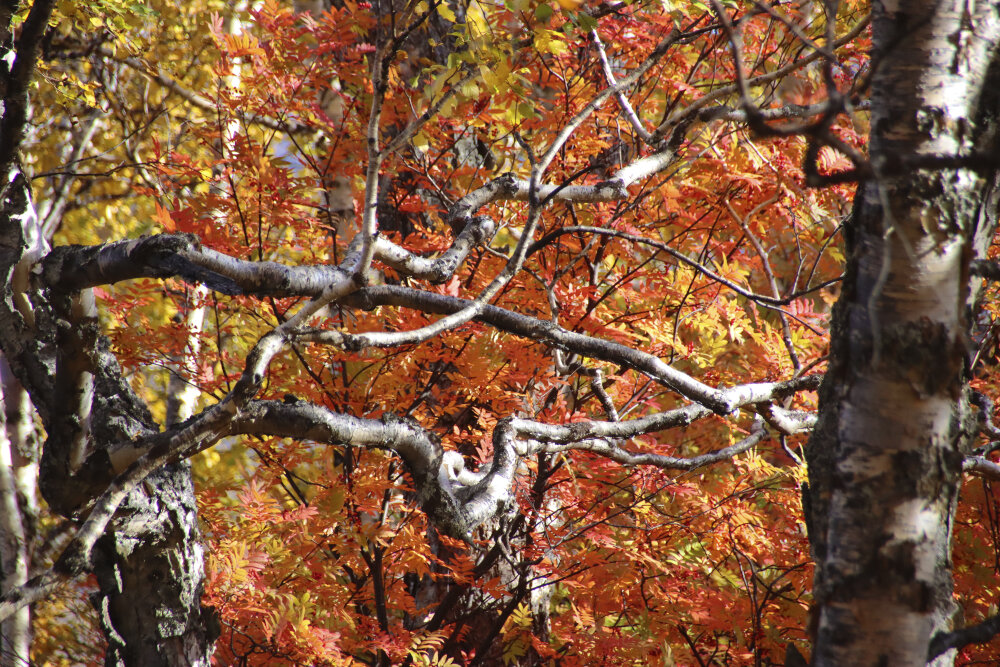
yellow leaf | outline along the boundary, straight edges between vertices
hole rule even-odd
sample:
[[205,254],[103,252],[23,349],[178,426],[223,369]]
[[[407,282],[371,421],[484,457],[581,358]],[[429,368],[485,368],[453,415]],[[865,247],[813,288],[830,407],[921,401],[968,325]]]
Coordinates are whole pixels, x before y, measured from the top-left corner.
[[451,23],[457,23],[457,18],[453,10],[444,2],[443,2],[437,6],[437,11],[440,16],[447,21]]
[[430,141],[426,134],[422,132],[418,132],[413,137],[411,141],[414,148],[420,151],[427,151],[430,146]]
[[540,52],[547,52],[555,55],[559,55],[565,53],[568,47],[560,34],[554,31],[548,30],[542,30],[536,35],[535,44],[537,48]]

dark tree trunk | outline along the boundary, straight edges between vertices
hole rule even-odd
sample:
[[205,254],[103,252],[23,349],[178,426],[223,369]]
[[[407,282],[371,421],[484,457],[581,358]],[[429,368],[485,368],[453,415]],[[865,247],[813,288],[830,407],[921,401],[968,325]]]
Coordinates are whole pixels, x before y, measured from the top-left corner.
[[106,665],[141,665],[160,666],[209,664],[212,643],[218,633],[218,622],[211,610],[202,609],[203,551],[199,538],[196,510],[189,467],[186,463],[171,466],[151,475],[144,486],[155,493],[134,492],[118,511],[114,529],[101,538],[96,545],[95,569],[100,591],[93,599],[108,641]]
[[[87,298],[38,288],[30,268],[48,246],[38,233],[27,183],[14,163],[2,173],[4,186],[0,193],[0,274],[4,285],[0,305],[0,341],[12,371],[24,385],[40,415],[48,437],[42,451],[39,485],[50,507],[68,517],[77,516],[105,488],[93,470],[79,469],[78,462],[95,452],[110,451],[112,446],[158,430],[145,405],[128,385],[86,305]],[[93,552],[93,569],[101,591],[93,599],[108,642],[106,665],[208,665],[218,624],[200,602],[204,573],[195,502],[189,467],[185,462],[156,472],[128,496]]]
[[[983,255],[997,223],[996,170],[941,168],[939,158],[993,150],[999,80],[991,69],[1000,36],[997,4],[968,5],[918,0],[875,6],[870,156],[875,176],[858,189],[852,219],[846,227],[850,263],[831,331],[831,365],[821,390],[820,419],[807,451],[810,474],[810,539],[816,564],[814,665],[925,665],[931,635],[954,626],[950,540],[970,417],[967,390],[971,311],[977,288],[969,277],[969,261]],[[935,664],[951,664],[954,651],[941,656]]]

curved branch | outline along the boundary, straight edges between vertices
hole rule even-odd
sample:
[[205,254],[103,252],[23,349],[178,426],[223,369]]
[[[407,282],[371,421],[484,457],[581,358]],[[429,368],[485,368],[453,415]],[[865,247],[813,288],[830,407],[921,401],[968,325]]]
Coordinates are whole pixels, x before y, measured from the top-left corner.
[[[655,356],[615,343],[568,331],[550,322],[521,315],[494,306],[483,306],[476,315],[475,319],[492,325],[499,329],[583,356],[619,364],[644,373],[684,396],[706,406],[721,415],[730,413],[735,407],[727,394],[702,383],[688,375],[673,368]],[[426,312],[446,313],[450,315],[469,311],[475,302],[394,286],[381,286],[373,288],[365,288],[361,294],[352,295],[350,302],[363,304],[365,308],[377,305],[394,305],[414,308]],[[410,342],[406,331],[399,334],[379,332],[352,334],[329,330],[302,330],[296,335],[299,341],[331,345],[348,350],[359,350],[369,347],[389,347]]]
[[[368,308],[378,305],[394,305],[415,308],[426,312],[453,315],[463,312],[503,330],[585,356],[623,365],[643,373],[720,414],[729,414],[736,406],[729,393],[714,389],[675,369],[653,356],[619,344],[568,331],[547,322],[476,302],[395,286],[368,287],[354,292],[350,264],[357,262],[357,254],[352,252],[341,267],[318,266],[292,267],[272,262],[252,262],[235,259],[200,246],[194,235],[163,235],[93,247],[69,246],[57,248],[42,261],[42,278],[52,288],[65,290],[78,289],[132,278],[177,276],[193,282],[200,282],[225,293],[265,295],[301,295]],[[405,334],[314,332],[296,332],[297,338],[355,349],[370,346],[384,347],[412,342]],[[468,252],[474,239],[484,238],[489,226],[485,219],[480,219],[480,225],[458,239],[451,250],[434,262],[422,265],[399,252],[400,266],[428,272],[437,279],[443,272],[443,267],[454,268]]]
[[[589,451],[628,466],[643,465],[687,471],[729,459],[751,448],[768,436],[761,419],[756,419],[749,435],[735,445],[689,458],[630,452],[616,441],[688,424],[713,413],[698,404],[626,422],[584,422],[567,425],[553,425],[510,417],[497,423],[493,433],[494,457],[484,471],[466,471],[460,454],[445,451],[433,435],[415,423],[387,413],[378,421],[337,413],[324,407],[299,400],[274,401],[231,398],[236,392],[177,427],[111,448],[109,473],[123,471],[109,480],[75,536],[50,570],[0,597],[0,622],[19,608],[47,596],[62,583],[90,569],[92,549],[123,500],[152,472],[180,459],[192,456],[227,436],[250,435],[289,437],[320,443],[382,449],[396,453],[405,462],[417,492],[417,502],[439,530],[452,537],[469,541],[472,531],[513,501],[513,483],[519,458],[541,452]],[[779,399],[817,384],[815,376],[783,382],[733,387],[744,405]]]
[[750,449],[767,438],[768,434],[762,420],[757,419],[752,426],[750,433],[746,438],[728,447],[692,457],[676,457],[644,452],[639,453],[628,451],[612,440],[600,439],[587,440],[571,444],[540,443],[529,450],[530,453],[541,452],[556,453],[570,450],[586,451],[604,456],[625,466],[636,466],[640,465],[656,467],[661,469],[690,471],[709,465],[730,459]]
[[963,462],[963,472],[967,472],[996,481],[1000,481],[1000,464],[980,456],[972,456],[966,458]]
[[436,258],[432,259],[418,256],[383,237],[379,237],[376,242],[375,257],[401,274],[427,280],[435,285],[447,281],[466,258],[473,248],[486,242],[492,237],[496,224],[490,217],[478,216],[471,219],[458,236],[451,247]]

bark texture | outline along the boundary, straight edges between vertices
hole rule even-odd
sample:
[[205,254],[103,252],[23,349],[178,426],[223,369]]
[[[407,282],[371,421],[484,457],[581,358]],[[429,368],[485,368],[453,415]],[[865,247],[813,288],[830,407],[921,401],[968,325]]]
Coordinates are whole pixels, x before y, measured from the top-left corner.
[[[159,431],[141,400],[133,393],[101,335],[85,294],[67,293],[40,287],[32,270],[35,261],[47,251],[47,244],[39,234],[27,184],[15,165],[8,165],[0,195],[0,271],[5,285],[0,300],[0,334],[2,349],[14,374],[24,385],[40,415],[48,436],[41,454],[39,486],[50,507],[68,517],[78,516],[106,486],[95,467],[104,458],[104,468],[111,468],[106,452],[114,445]],[[95,548],[90,568],[97,577],[100,593],[93,599],[108,641],[106,665],[208,665],[217,625],[199,603],[204,573],[193,489],[187,465],[173,465],[158,471],[129,495]]]
[[[971,307],[977,292],[968,272],[970,260],[982,256],[996,226],[995,169],[933,168],[937,160],[993,150],[999,80],[994,70],[1000,27],[996,3],[961,4],[914,0],[874,5],[871,155],[874,178],[859,187],[852,220],[847,226],[849,269],[834,319],[830,368],[821,390],[820,417],[807,452],[810,471],[810,538],[816,563],[816,631],[813,665],[925,665],[932,634],[955,626],[950,549],[952,525],[970,419],[966,391]],[[933,664],[951,664],[954,651],[939,657]],[[907,169],[902,166],[919,162],[931,168]]]
[[[0,355],[0,583],[5,591],[23,585],[28,581],[38,529],[38,508],[36,486],[38,467],[38,444],[32,418],[31,406],[26,393],[14,377],[2,355]],[[32,637],[32,608],[26,605],[0,624],[0,667],[21,667],[28,664]]]

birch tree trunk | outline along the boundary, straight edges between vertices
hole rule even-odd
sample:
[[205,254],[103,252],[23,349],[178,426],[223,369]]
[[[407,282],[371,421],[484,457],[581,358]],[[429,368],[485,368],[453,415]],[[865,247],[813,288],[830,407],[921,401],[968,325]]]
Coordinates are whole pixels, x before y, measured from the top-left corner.
[[[28,581],[38,525],[38,507],[36,489],[38,466],[38,445],[33,423],[31,406],[26,393],[10,371],[5,359],[0,354],[0,580],[5,591],[23,585]],[[26,605],[0,624],[0,667],[20,667],[29,663],[32,634],[32,608]]]
[[[870,156],[874,176],[857,189],[853,218],[846,227],[849,265],[832,332],[830,368],[821,390],[820,419],[807,451],[810,474],[810,538],[816,563],[814,665],[926,665],[931,635],[956,625],[956,608],[952,600],[951,535],[970,411],[966,394],[971,313],[977,290],[969,278],[969,261],[983,255],[996,226],[996,169],[954,168],[974,161],[952,158],[994,151],[1000,81],[996,69],[1000,6],[995,3],[961,3],[911,0],[874,4]],[[951,664],[953,651],[940,656],[933,665]]]

